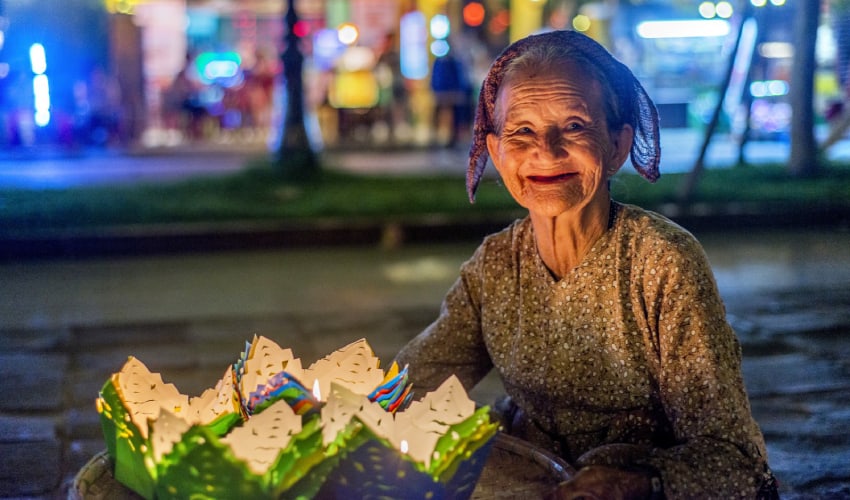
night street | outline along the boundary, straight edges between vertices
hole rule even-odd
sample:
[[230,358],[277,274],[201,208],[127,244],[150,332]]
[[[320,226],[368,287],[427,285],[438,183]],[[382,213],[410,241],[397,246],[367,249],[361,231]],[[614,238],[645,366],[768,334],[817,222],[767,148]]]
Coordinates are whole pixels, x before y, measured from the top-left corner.
[[[138,500],[144,497],[282,497],[315,485],[345,498],[363,484],[387,497],[442,498],[444,489],[483,498],[532,498],[560,483],[559,496],[738,496],[772,490],[758,426],[783,500],[850,499],[850,175],[850,1],[799,2],[752,0],[591,2],[560,0],[104,0],[0,1],[0,278],[0,500]],[[376,386],[371,407],[335,385],[362,374],[379,376],[365,349],[346,351],[314,371],[295,371],[364,338],[387,371],[399,350],[399,371]],[[440,373],[482,372],[495,367],[464,399],[456,386],[421,405],[406,406]],[[516,404],[510,414],[500,407],[501,435],[478,406],[492,405],[505,393],[500,372]],[[742,352],[743,397],[732,340],[705,263],[706,255]],[[112,380],[130,356],[163,378]],[[500,438],[527,453],[492,468]],[[471,213],[467,202],[483,178],[502,191],[483,193]],[[250,344],[255,335],[268,337],[296,359]],[[628,204],[656,211],[696,235],[706,254],[682,230]],[[407,345],[440,315],[437,334]],[[482,239],[527,214],[526,219],[481,246]],[[343,459],[355,474],[327,479]]]
[[[354,339],[366,338],[386,364],[400,346],[432,320],[457,268],[476,246],[470,244],[418,246],[389,251],[366,247],[316,249],[296,251],[241,252],[71,261],[62,260],[0,264],[4,295],[0,310],[0,374],[5,383],[0,405],[0,452],[9,459],[0,466],[0,496],[23,498],[57,498],[87,460],[104,448],[94,401],[101,384],[132,354],[191,396],[210,386],[254,333],[268,335],[309,363]],[[805,231],[793,232],[707,233],[701,235],[744,350],[744,372],[755,415],[766,436],[771,463],[780,480],[784,498],[840,498],[850,495],[850,417],[845,403],[850,384],[850,262],[848,231]],[[472,394],[483,403],[491,402],[500,385],[489,379]]]
[[[0,374],[5,382],[0,405],[0,454],[17,457],[0,465],[0,497],[62,499],[83,465],[105,447],[93,401],[100,387],[129,355],[135,355],[191,396],[210,386],[253,333],[268,335],[309,363],[357,338],[366,338],[384,362],[432,320],[461,262],[473,252],[477,237],[464,244],[407,245],[391,251],[369,246],[266,251],[200,252],[135,257],[35,260],[0,264],[4,298],[0,307]],[[763,431],[784,498],[840,498],[850,495],[850,418],[845,401],[850,382],[850,233],[846,229],[800,230],[729,232],[714,230],[697,235],[706,247],[732,322],[743,344],[745,380],[755,415]],[[6,155],[0,159],[0,186],[33,189],[175,181],[200,176],[226,175],[242,169],[246,159],[263,152],[263,145],[207,146],[133,155],[100,151],[71,158],[64,154]],[[461,175],[465,168],[465,150],[438,149],[407,152],[331,151],[324,156],[328,164],[356,173],[397,175],[446,172]],[[663,172],[688,170],[700,138],[692,132],[676,131],[666,134]],[[781,161],[788,151],[785,143],[752,143],[747,150],[753,163]],[[709,152],[708,167],[726,166],[736,154],[733,144],[719,135]],[[478,402],[491,404],[501,385],[491,376],[472,393]],[[832,150],[835,157],[850,153],[846,141]]]
[[[0,152],[0,188],[53,189],[82,186],[120,185],[144,182],[161,183],[201,176],[228,175],[244,168],[245,160],[256,156],[270,154],[262,141],[244,142],[218,142],[125,152],[121,151],[87,150],[71,153],[62,149],[34,150],[11,150]],[[362,174],[416,175],[432,173],[464,175],[467,167],[468,148],[460,146],[456,148],[416,148],[382,151],[370,147],[324,151],[324,161],[329,167]],[[690,129],[663,129],[661,133],[662,158],[661,173],[687,172],[691,169],[703,140],[701,133]],[[790,145],[784,141],[760,141],[747,144],[745,151],[747,160],[754,165],[786,162]],[[734,164],[738,157],[737,146],[727,134],[718,134],[712,138],[705,162],[707,168],[723,168]],[[835,160],[850,159],[850,140],[842,140],[830,149],[828,158]],[[629,162],[623,169],[631,169]]]

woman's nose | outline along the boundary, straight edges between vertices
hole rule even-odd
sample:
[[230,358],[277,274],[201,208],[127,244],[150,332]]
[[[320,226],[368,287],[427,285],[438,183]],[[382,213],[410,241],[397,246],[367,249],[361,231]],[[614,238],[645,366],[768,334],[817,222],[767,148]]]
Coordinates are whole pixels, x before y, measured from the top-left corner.
[[566,141],[559,127],[552,126],[547,128],[544,136],[545,148],[554,158],[561,158],[567,156],[567,146]]

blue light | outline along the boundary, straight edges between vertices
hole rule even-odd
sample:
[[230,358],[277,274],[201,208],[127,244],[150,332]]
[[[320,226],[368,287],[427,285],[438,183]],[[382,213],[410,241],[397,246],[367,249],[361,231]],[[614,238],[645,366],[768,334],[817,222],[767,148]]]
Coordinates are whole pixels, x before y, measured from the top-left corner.
[[751,95],[758,98],[761,97],[774,97],[787,95],[789,91],[789,87],[786,81],[778,80],[768,80],[766,81],[755,81],[750,84],[750,91]]
[[338,37],[337,30],[333,29],[322,29],[315,32],[313,39],[313,51],[314,63],[320,68],[324,70],[331,69],[334,65],[336,60],[341,56],[346,46],[340,42]]
[[430,31],[433,38],[440,40],[447,38],[450,31],[450,22],[448,16],[441,14],[437,14],[431,19],[430,26]]
[[35,110],[34,117],[37,125],[43,127],[49,123],[50,119],[50,106],[51,104],[48,77],[43,74],[38,74],[33,79],[34,108]]
[[234,86],[241,82],[242,76],[240,68],[241,64],[241,58],[237,52],[204,52],[198,55],[195,62],[196,68],[201,79],[204,83],[209,84],[215,83],[228,87]]
[[204,69],[204,77],[210,81],[218,79],[227,79],[236,76],[239,72],[239,65],[237,62],[228,60],[215,60],[209,62]]
[[43,45],[36,43],[31,46],[29,52],[31,67],[33,74],[40,75],[45,73],[47,68],[46,57],[45,51]]
[[436,40],[431,43],[431,53],[436,57],[442,57],[446,55],[449,51],[450,47],[446,40]]
[[427,29],[425,17],[420,11],[415,11],[405,14],[400,21],[400,54],[401,72],[408,79],[424,79],[429,74],[429,59],[427,41]]
[[34,120],[37,126],[44,127],[48,125],[51,117],[49,111],[36,111],[34,115]]

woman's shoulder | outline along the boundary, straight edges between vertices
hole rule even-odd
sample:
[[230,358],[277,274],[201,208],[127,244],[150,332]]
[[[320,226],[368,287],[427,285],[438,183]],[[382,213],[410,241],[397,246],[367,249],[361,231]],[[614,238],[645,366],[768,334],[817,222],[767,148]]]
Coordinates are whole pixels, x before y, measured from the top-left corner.
[[701,251],[701,246],[694,235],[686,229],[662,214],[635,205],[618,203],[620,213],[618,220],[621,227],[621,232],[635,249],[647,252],[654,252],[667,250],[674,251]]
[[492,263],[495,260],[510,262],[515,261],[517,253],[525,246],[529,245],[529,238],[532,238],[530,218],[526,217],[514,221],[502,229],[498,231],[485,236],[482,242],[477,249],[472,260],[482,262],[487,261]]

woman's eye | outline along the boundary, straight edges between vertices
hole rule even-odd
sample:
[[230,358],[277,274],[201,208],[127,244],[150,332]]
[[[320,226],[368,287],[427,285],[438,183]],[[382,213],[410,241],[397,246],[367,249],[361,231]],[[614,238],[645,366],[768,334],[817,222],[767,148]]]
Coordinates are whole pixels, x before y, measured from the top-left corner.
[[569,131],[573,131],[580,130],[584,128],[583,124],[579,122],[571,122],[567,124],[566,130]]
[[514,138],[518,137],[529,136],[534,134],[533,130],[529,127],[517,127],[506,132],[506,137],[514,137]]

